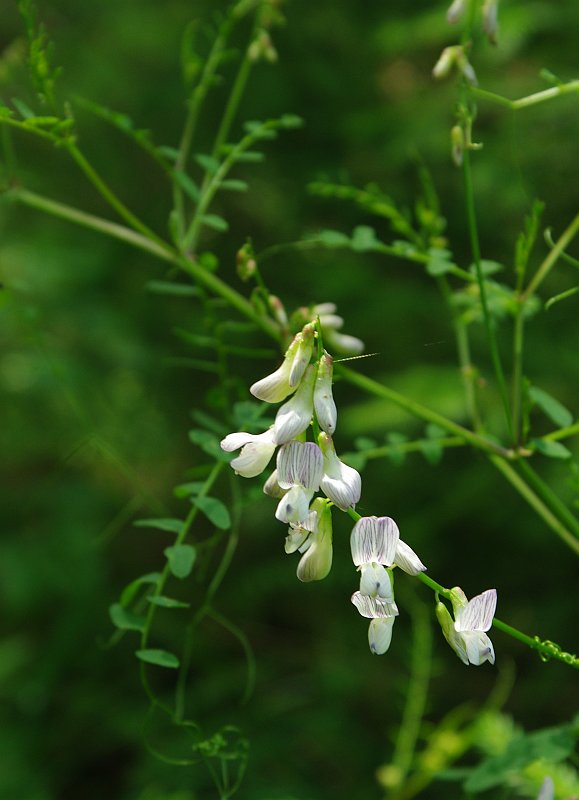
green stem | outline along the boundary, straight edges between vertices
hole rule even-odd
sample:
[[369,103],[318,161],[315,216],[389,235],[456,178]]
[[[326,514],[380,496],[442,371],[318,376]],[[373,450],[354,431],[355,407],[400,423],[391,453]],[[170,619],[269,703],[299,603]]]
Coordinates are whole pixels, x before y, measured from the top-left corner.
[[512,421],[514,436],[514,440],[516,444],[521,444],[521,432],[520,428],[522,403],[523,381],[523,355],[524,333],[524,302],[519,298],[515,319],[513,346],[513,374],[512,397]]
[[514,437],[513,425],[506,384],[495,333],[494,321],[489,311],[486,293],[486,287],[481,265],[481,256],[474,199],[474,193],[469,149],[465,148],[463,160],[463,171],[466,205],[469,233],[473,257],[480,294],[480,298],[491,357],[511,439]]
[[437,425],[450,433],[455,435],[477,448],[489,453],[511,460],[515,457],[514,452],[506,449],[492,441],[460,425],[430,409],[402,395],[370,378],[363,376],[339,364],[336,368],[340,375],[350,383],[373,395],[389,400],[409,413],[419,418]]
[[131,229],[56,201],[25,189],[13,188],[6,192],[5,196],[9,199],[91,229],[128,243],[140,249],[144,250],[161,259],[171,261],[175,258],[170,246],[164,244],[159,244],[148,237]]
[[555,441],[573,436],[579,433],[579,422],[578,422],[560,429],[559,429],[548,434],[542,437],[543,439],[548,440]]
[[541,91],[513,101],[495,93],[476,87],[471,87],[470,90],[474,96],[490,101],[508,108],[514,110],[525,108],[536,105],[562,95],[575,92],[579,92],[579,80],[574,80],[567,83]]
[[533,277],[521,296],[521,302],[525,302],[534,293],[553,267],[568,245],[579,231],[579,214],[577,214],[567,228],[559,238]]
[[[514,468],[503,459],[495,456],[489,456],[491,462],[543,520],[572,550],[579,554],[579,541],[567,527],[560,518],[561,510],[560,511],[561,501],[557,501],[555,508],[551,505],[553,501],[551,497],[547,503],[545,495],[539,496],[528,484]],[[530,467],[526,462],[521,461],[518,466],[523,471]],[[566,512],[565,517],[571,512]],[[575,528],[577,524],[575,520]]]
[[132,228],[163,248],[166,244],[147,226],[142,222],[127,208],[95,170],[75,144],[68,140],[65,145],[67,150],[73,159],[88,179],[107,202],[119,215]]
[[427,439],[425,438],[413,441],[394,444],[353,452],[341,454],[340,458],[348,463],[349,459],[353,457],[362,455],[366,459],[375,459],[389,456],[393,454],[404,453],[421,452],[424,446],[434,442],[442,448],[466,447],[467,443],[460,437],[442,437],[435,439]]
[[569,509],[543,480],[539,476],[527,460],[521,460],[518,464],[518,468],[525,476],[528,481],[543,500],[575,536],[575,547],[579,549],[579,522],[574,515]]

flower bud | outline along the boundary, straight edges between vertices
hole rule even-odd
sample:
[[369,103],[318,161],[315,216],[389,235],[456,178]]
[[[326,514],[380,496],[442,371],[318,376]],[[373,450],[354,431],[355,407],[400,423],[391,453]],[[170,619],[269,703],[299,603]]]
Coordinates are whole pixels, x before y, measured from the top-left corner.
[[236,263],[237,273],[239,277],[243,282],[247,282],[254,275],[257,268],[257,264],[253,248],[250,242],[248,241],[239,249],[236,255]]
[[461,19],[464,14],[466,6],[465,0],[454,0],[449,8],[448,8],[446,17],[449,24],[455,24]]
[[497,45],[498,21],[498,0],[485,0],[482,11],[483,19],[483,28],[490,43],[494,45]]
[[337,410],[332,393],[333,361],[332,357],[325,352],[319,361],[313,398],[315,412],[319,425],[326,433],[331,435],[335,432],[337,419]]
[[464,150],[464,133],[462,127],[459,125],[455,125],[451,130],[451,153],[454,164],[459,167],[462,166]]

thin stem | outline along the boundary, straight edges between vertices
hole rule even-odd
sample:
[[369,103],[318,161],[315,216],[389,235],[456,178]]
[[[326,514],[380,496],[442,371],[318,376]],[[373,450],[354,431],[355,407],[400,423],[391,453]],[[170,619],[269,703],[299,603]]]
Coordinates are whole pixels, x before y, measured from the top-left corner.
[[540,477],[526,460],[521,460],[518,464],[518,468],[525,476],[527,480],[533,487],[537,493],[574,535],[576,537],[575,542],[576,547],[579,548],[579,522],[575,516],[553,491]]
[[568,245],[579,231],[579,214],[577,214],[567,228],[559,238],[542,263],[521,296],[521,301],[524,302],[534,293],[553,267]]
[[391,454],[421,452],[425,445],[435,443],[442,448],[451,448],[468,446],[462,437],[440,437],[442,438],[430,439],[424,438],[408,442],[402,442],[359,451],[342,453],[339,457],[348,463],[349,458],[361,456],[368,460],[391,456]]
[[566,427],[559,429],[548,434],[542,437],[545,440],[557,441],[558,440],[568,438],[575,435],[579,433],[579,422]]
[[521,433],[520,428],[523,385],[523,356],[524,334],[524,302],[519,298],[515,319],[513,346],[513,367],[512,400],[512,422],[514,435],[516,444],[521,444]]
[[404,396],[370,378],[359,374],[339,364],[336,368],[340,375],[350,383],[373,395],[387,399],[416,417],[435,424],[452,434],[460,437],[465,441],[479,449],[492,454],[499,455],[511,461],[515,457],[515,453],[476,433],[460,425],[415,401]]
[[88,179],[107,202],[119,215],[123,219],[134,229],[146,237],[164,247],[164,242],[147,226],[136,217],[124,204],[101,177],[75,144],[68,140],[65,145],[68,152]]
[[[491,462],[543,520],[572,550],[579,554],[579,541],[563,522],[560,517],[560,500],[555,511],[552,507],[552,497],[547,503],[545,496],[540,497],[528,484],[514,468],[503,459],[493,456],[488,456]],[[522,469],[529,466],[526,462],[522,461],[518,465]]]
[[481,256],[478,232],[470,158],[470,152],[467,147],[464,152],[463,163],[463,171],[467,216],[471,246],[479,288],[481,304],[491,357],[499,390],[505,413],[508,429],[512,440],[514,432],[506,384],[495,333],[494,321],[490,313],[486,293],[486,287],[481,265]]
[[175,258],[169,245],[159,244],[148,237],[131,229],[110,221],[59,202],[22,188],[12,188],[6,192],[5,196],[9,199],[91,229],[128,243],[140,249],[144,250],[161,259],[171,261]]
[[579,92],[579,80],[574,80],[567,83],[538,92],[516,100],[511,100],[495,93],[476,87],[471,87],[470,90],[474,96],[493,102],[513,110],[517,110],[536,105],[562,95],[575,92]]

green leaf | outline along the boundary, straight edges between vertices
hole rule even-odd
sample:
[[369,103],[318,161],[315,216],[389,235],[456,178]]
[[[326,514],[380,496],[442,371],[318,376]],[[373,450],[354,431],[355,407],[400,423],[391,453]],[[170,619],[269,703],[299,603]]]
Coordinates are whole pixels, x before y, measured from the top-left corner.
[[283,114],[279,120],[281,127],[288,129],[294,129],[302,127],[304,123],[303,119],[297,115],[293,114]]
[[197,494],[202,490],[205,485],[206,484],[200,481],[198,482],[190,482],[178,485],[174,487],[173,492],[174,496],[178,498],[187,498]]
[[168,597],[161,595],[155,595],[147,598],[148,602],[153,605],[165,608],[189,608],[191,604],[184,602]]
[[26,120],[32,119],[35,115],[34,111],[23,101],[18,98],[12,98],[12,103],[20,115]]
[[382,247],[382,243],[377,239],[374,229],[369,226],[358,226],[354,229],[351,241],[351,245],[352,249],[358,252],[362,252],[379,249]]
[[120,603],[114,603],[109,608],[109,615],[112,622],[115,626],[121,630],[134,630],[142,632],[145,627],[145,619],[126,608]]
[[425,459],[431,464],[434,465],[438,464],[441,460],[445,449],[434,439],[420,440],[420,450]]
[[330,248],[341,248],[350,246],[350,238],[342,232],[329,229],[325,229],[320,231],[318,235],[315,238],[322,246]]
[[425,431],[427,438],[432,439],[436,439],[445,437],[447,433],[444,429],[433,423],[430,423],[426,425]]
[[555,398],[543,390],[531,385],[529,389],[529,397],[554,423],[560,427],[567,427],[573,423],[573,414]]
[[247,182],[242,180],[232,179],[224,180],[218,185],[221,190],[225,190],[239,192],[245,192],[248,190],[249,186]]
[[429,259],[426,266],[426,270],[429,275],[436,277],[447,273],[451,271],[454,265],[450,259],[452,255],[451,252],[445,249],[437,248],[432,248],[428,251]]
[[189,433],[189,437],[190,441],[200,447],[203,451],[217,460],[228,463],[232,458],[231,454],[225,452],[221,449],[218,438],[213,434],[206,430],[198,429],[192,429]]
[[194,157],[195,161],[207,172],[211,174],[215,173],[219,169],[220,163],[217,159],[209,155],[203,154],[196,154]]
[[152,293],[165,295],[182,296],[200,296],[200,291],[198,287],[192,285],[156,280],[150,280],[145,286],[146,290]]
[[193,504],[202,511],[215,526],[222,530],[228,530],[231,526],[231,521],[229,512],[226,506],[218,499],[210,497],[197,497],[192,499]]
[[559,442],[555,441],[536,438],[538,439],[531,439],[530,444],[536,452],[538,452],[550,458],[567,459],[571,457],[572,453],[563,445]]
[[124,607],[128,606],[131,602],[141,586],[144,584],[156,584],[162,576],[159,572],[153,572],[141,576],[129,583],[123,590],[120,597],[120,604]]
[[207,227],[220,232],[224,232],[229,229],[229,225],[227,221],[222,217],[218,215],[212,214],[206,214],[201,217],[202,223]]
[[354,445],[358,451],[364,451],[374,449],[378,446],[377,442],[373,439],[369,437],[363,436],[358,436],[354,441]]
[[171,175],[176,182],[190,198],[194,203],[198,202],[200,195],[200,189],[190,176],[180,170],[172,170]]
[[[482,259],[481,258],[480,263],[481,271],[483,276],[489,276],[501,271],[504,269],[503,265],[498,262],[492,260]],[[475,264],[470,264],[469,270],[475,277],[477,273]]]
[[146,527],[178,534],[181,533],[183,526],[183,521],[178,519],[168,518],[157,518],[153,519],[143,519],[134,521],[134,526],[139,527]]
[[408,441],[408,437],[406,435],[396,432],[390,432],[386,437],[387,444],[391,446],[392,450],[388,454],[389,459],[397,466],[402,465],[406,458],[406,452],[398,446]]
[[168,668],[178,668],[180,663],[178,658],[170,652],[158,649],[142,649],[135,652],[135,655],[141,660],[147,663]]
[[245,151],[237,152],[235,156],[235,160],[239,162],[254,163],[259,163],[265,161],[265,155],[258,151],[249,151]]
[[175,577],[182,579],[188,577],[192,570],[196,557],[196,551],[193,546],[185,544],[178,544],[165,549],[164,554],[167,558],[170,570]]
[[180,151],[176,148],[169,146],[161,145],[156,148],[160,155],[175,161],[180,157]]

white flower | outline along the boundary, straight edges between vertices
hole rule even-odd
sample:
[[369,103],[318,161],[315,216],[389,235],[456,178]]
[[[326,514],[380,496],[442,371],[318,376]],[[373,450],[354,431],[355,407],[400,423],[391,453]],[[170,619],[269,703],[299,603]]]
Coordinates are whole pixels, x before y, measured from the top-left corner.
[[351,597],[351,601],[362,616],[371,619],[368,634],[369,645],[372,653],[380,655],[385,653],[390,645],[394,620],[398,613],[398,609],[394,601],[390,602],[380,597],[370,597],[359,592],[355,592]]
[[447,21],[451,24],[456,24],[460,20],[464,13],[466,5],[464,0],[453,0],[451,5],[447,11]]
[[361,573],[360,588],[360,595],[375,598],[379,598],[387,602],[394,603],[394,598],[390,576],[385,568],[393,566],[399,541],[399,531],[395,521],[388,517],[379,517],[372,516],[359,519],[352,530],[350,542],[353,561],[355,565]]
[[539,794],[536,800],[555,800],[554,785],[552,778],[550,776],[546,776],[540,788]]
[[275,439],[278,444],[285,444],[298,436],[307,429],[313,417],[314,399],[314,382],[316,378],[316,368],[311,364],[307,369],[299,386],[294,396],[279,409],[276,415],[274,426]]
[[314,407],[318,422],[323,431],[330,435],[335,432],[337,417],[337,411],[332,392],[333,360],[331,356],[325,352],[320,359],[316,376],[314,393],[313,398]]
[[357,503],[361,494],[361,477],[357,471],[340,461],[337,457],[331,437],[323,431],[318,437],[318,441],[323,453],[323,476],[321,480],[322,491],[342,510],[346,510]]
[[436,614],[446,640],[465,664],[480,665],[487,661],[494,665],[495,655],[492,643],[486,632],[491,627],[496,607],[497,593],[495,589],[489,589],[468,601],[464,593],[460,587],[455,587],[451,592],[451,599],[455,618],[454,623],[446,606],[440,600],[436,606]]
[[343,318],[336,314],[336,305],[333,303],[323,303],[312,306],[311,311],[314,318],[319,317],[321,327],[324,340],[331,350],[335,350],[350,355],[357,355],[364,351],[364,344],[360,339],[339,332],[343,326],[344,322]]
[[254,477],[262,472],[269,462],[276,447],[274,429],[270,428],[262,434],[252,434],[244,432],[235,432],[228,435],[221,441],[220,446],[224,451],[229,452],[242,448],[239,456],[230,462],[231,466],[237,474],[249,478]]
[[313,352],[314,330],[314,324],[308,324],[294,338],[287,351],[280,367],[274,372],[253,384],[250,388],[250,392],[256,397],[266,402],[273,403],[279,402],[296,390],[309,363]]
[[399,567],[408,574],[414,576],[427,569],[417,555],[406,543],[399,539],[396,550],[396,555],[394,561],[394,565]]
[[285,544],[285,550],[289,553],[299,550],[303,554],[297,568],[297,577],[304,582],[308,582],[325,578],[331,569],[332,559],[332,522],[329,501],[324,498],[315,498],[307,517],[299,526],[291,525]]
[[308,514],[309,504],[313,496],[314,492],[318,491],[323,473],[323,458],[322,453],[318,446],[313,443],[294,441],[283,446],[278,453],[277,462],[277,481],[280,488],[288,490],[279,503],[275,514],[276,518],[283,522],[299,524],[305,520]]
[[277,469],[274,470],[266,481],[263,487],[263,492],[267,495],[279,499],[284,496],[285,492],[279,485],[277,479]]

